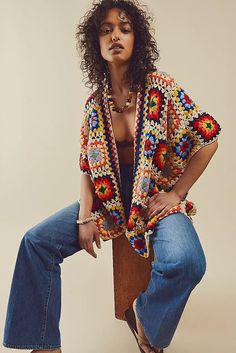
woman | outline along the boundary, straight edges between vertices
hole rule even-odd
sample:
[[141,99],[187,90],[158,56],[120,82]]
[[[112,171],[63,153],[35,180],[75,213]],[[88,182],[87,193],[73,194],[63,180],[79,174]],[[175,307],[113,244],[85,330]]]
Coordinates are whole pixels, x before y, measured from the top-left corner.
[[[170,344],[190,293],[203,277],[206,267],[205,256],[191,218],[196,212],[196,206],[186,198],[189,190],[205,169],[217,148],[217,138],[221,128],[214,118],[201,110],[171,76],[156,69],[154,63],[159,56],[155,41],[150,33],[150,18],[136,1],[105,0],[95,3],[78,27],[77,38],[82,54],[82,70],[87,73],[89,85],[96,88],[86,101],[84,118],[81,128],[81,151],[79,163],[82,172],[80,200],[64,208],[28,230],[21,241],[14,273],[8,306],[3,345],[7,347],[31,349],[35,352],[60,352],[61,345],[59,328],[60,312],[60,264],[67,257],[83,249],[96,258],[93,242],[101,249],[101,238],[105,241],[124,234],[135,252],[144,257],[149,257],[149,246],[153,247],[155,258],[152,264],[151,279],[146,290],[139,295],[125,313],[127,322],[135,337],[141,352],[161,352]],[[28,319],[21,320],[21,315]]]

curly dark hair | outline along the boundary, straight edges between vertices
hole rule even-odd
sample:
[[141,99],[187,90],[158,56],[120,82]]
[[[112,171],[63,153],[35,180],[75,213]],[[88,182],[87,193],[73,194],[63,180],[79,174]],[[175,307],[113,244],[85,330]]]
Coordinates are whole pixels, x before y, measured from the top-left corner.
[[85,85],[93,90],[95,86],[97,95],[101,94],[105,84],[110,84],[110,78],[106,62],[101,55],[99,41],[99,35],[100,25],[106,14],[107,10],[114,8],[118,8],[124,11],[130,18],[132,22],[135,38],[133,52],[130,61],[129,67],[124,78],[131,86],[133,90],[137,90],[138,84],[144,85],[146,76],[148,73],[156,70],[155,62],[159,57],[159,51],[155,40],[151,33],[152,30],[150,25],[153,20],[153,16],[148,13],[147,6],[139,4],[137,0],[101,0],[92,2],[92,9],[87,12],[81,19],[76,29],[76,47],[80,52],[82,59],[80,65],[82,71],[87,80]]

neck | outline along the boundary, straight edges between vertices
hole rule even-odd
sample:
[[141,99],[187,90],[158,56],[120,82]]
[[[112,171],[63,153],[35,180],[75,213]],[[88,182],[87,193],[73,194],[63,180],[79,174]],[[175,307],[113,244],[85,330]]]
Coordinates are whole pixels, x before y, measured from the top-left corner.
[[111,83],[112,89],[114,96],[127,95],[127,94],[129,91],[129,85],[125,82],[124,81],[124,75],[128,68],[128,64],[120,65],[122,66],[117,66],[111,63],[109,63],[109,70],[111,79]]

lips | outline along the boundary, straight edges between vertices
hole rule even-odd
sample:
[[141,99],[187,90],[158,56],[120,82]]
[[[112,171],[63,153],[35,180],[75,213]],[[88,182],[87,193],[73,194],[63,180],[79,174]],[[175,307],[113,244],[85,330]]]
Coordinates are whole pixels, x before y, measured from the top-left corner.
[[119,43],[113,43],[109,48],[109,50],[116,49],[124,49],[123,45],[122,45]]

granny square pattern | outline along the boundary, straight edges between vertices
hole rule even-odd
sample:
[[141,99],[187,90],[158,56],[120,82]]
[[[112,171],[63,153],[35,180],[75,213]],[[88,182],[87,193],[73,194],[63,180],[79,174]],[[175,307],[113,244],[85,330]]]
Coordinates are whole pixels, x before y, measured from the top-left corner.
[[198,106],[184,89],[168,73],[157,70],[148,74],[144,86],[139,85],[137,95],[134,138],[134,162],[132,198],[129,216],[126,218],[121,196],[121,180],[118,156],[107,99],[104,94],[101,99],[96,98],[95,92],[91,94],[86,101],[80,133],[80,146],[79,165],[82,172],[90,176],[93,183],[95,192],[92,210],[93,217],[101,237],[105,241],[120,236],[125,236],[136,253],[143,257],[148,257],[150,252],[149,240],[158,221],[172,213],[181,212],[188,216],[191,221],[197,210],[196,205],[187,198],[188,192],[179,203],[171,208],[162,216],[155,215],[146,220],[144,214],[149,198],[160,192],[169,192],[180,178],[193,155],[203,147],[218,139],[222,127],[213,116],[202,110]]

